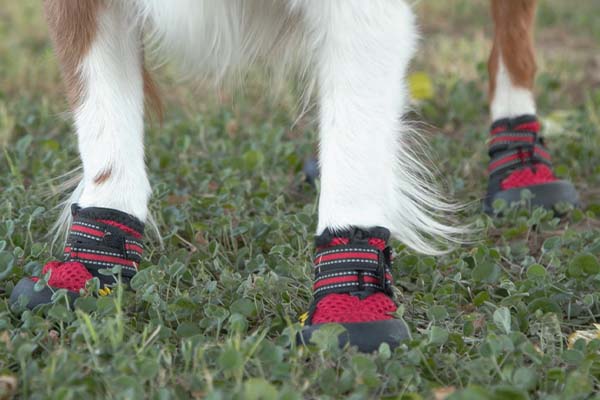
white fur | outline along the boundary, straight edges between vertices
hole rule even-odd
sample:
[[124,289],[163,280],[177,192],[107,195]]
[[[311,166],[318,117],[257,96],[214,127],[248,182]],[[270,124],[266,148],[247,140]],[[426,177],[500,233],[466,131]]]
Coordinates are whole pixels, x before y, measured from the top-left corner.
[[410,129],[400,119],[406,106],[408,94],[404,78],[407,66],[415,50],[417,36],[412,12],[405,3],[397,1],[332,0],[325,2],[315,0],[305,2],[306,17],[317,46],[314,50],[316,54],[319,87],[321,187],[318,232],[328,228],[342,229],[353,225],[363,227],[383,226],[391,230],[396,237],[416,250],[428,253],[436,253],[438,249],[422,235],[447,239],[459,230],[440,224],[434,217],[434,210],[448,210],[452,208],[439,200],[437,194],[422,178],[426,170],[407,148]]
[[[323,231],[327,227],[339,229],[353,225],[362,227],[385,226],[399,239],[416,250],[427,253],[438,253],[437,243],[450,241],[463,230],[439,222],[438,213],[451,212],[456,208],[443,202],[431,182],[431,175],[413,154],[409,137],[412,131],[401,119],[407,96],[404,74],[415,47],[417,36],[412,12],[405,2],[397,0],[151,0],[115,0],[110,11],[102,16],[101,33],[81,67],[86,83],[85,101],[75,114],[84,168],[83,192],[79,200],[82,206],[99,206],[116,208],[130,213],[143,220],[150,191],[144,168],[142,152],[142,101],[140,53],[137,29],[127,27],[131,22],[122,8],[136,12],[138,22],[167,60],[173,58],[190,74],[210,73],[218,79],[233,75],[258,59],[283,70],[299,63],[301,72],[311,65],[319,87],[321,187],[318,230]],[[111,181],[95,186],[91,180],[107,166],[113,169]]]
[[[132,20],[118,4],[114,3],[102,11],[99,17],[97,35],[88,54],[84,58],[80,71],[84,85],[84,94],[82,103],[75,111],[75,124],[79,140],[79,150],[83,165],[83,176],[78,203],[83,207],[95,206],[118,209],[145,221],[147,214],[147,204],[151,192],[145,169],[143,142],[143,99],[142,58],[140,42],[140,31],[132,24]],[[104,183],[95,183],[94,179],[105,171],[111,171],[110,177]]]
[[[287,0],[167,0],[135,0],[141,21],[148,34],[151,47],[160,49],[160,55],[163,60],[176,59],[181,71],[189,77],[204,77],[209,76],[219,82],[224,78],[238,78],[252,64],[257,61],[265,62],[276,67],[279,72],[298,65],[303,73],[310,60],[302,57],[308,54],[304,47],[302,23],[300,14],[289,5]],[[130,5],[131,0],[120,0]]]
[[[493,121],[504,118],[512,118],[526,114],[536,115],[536,107],[534,97],[532,91],[528,89],[520,87],[514,85],[503,60],[501,55],[499,55],[499,64],[496,78],[496,86],[493,99],[490,106],[492,119]],[[492,76],[490,79],[494,79]]]

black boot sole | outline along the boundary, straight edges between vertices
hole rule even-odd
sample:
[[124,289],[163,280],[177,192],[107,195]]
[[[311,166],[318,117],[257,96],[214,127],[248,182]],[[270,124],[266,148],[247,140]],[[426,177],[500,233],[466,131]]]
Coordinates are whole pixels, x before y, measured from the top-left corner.
[[557,211],[555,206],[560,203],[572,204],[575,208],[579,206],[579,197],[575,188],[571,182],[561,180],[552,182],[524,187],[499,191],[491,196],[487,196],[484,202],[484,212],[490,215],[494,215],[493,202],[499,199],[506,201],[509,206],[514,203],[519,203],[521,200],[521,194],[523,190],[527,189],[533,194],[533,198],[529,201],[532,208],[538,207],[542,207],[549,210]]
[[[28,302],[25,306],[30,310],[41,304],[48,304],[52,302],[52,297],[55,292],[48,287],[44,287],[41,291],[34,291],[35,282],[29,278],[22,278],[14,288],[10,296],[10,304],[14,306],[19,304],[19,298],[22,296],[26,298]],[[71,291],[66,291],[71,305],[79,297],[78,293]]]
[[[360,352],[371,353],[378,350],[381,343],[387,343],[392,350],[403,341],[411,338],[410,332],[405,322],[400,319],[391,319],[379,321],[354,323],[345,323],[339,324],[345,328],[345,332],[339,335],[338,340],[339,346],[343,347],[347,345],[356,346]],[[297,334],[297,344],[302,345],[309,344],[313,333],[327,324],[315,324],[306,326]]]

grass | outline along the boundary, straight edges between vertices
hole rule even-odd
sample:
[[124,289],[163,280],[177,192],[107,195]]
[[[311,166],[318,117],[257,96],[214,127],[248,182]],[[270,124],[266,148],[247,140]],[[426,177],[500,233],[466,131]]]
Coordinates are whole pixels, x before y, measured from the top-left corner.
[[[60,175],[78,165],[76,145],[68,119],[62,116],[66,107],[37,1],[0,2],[0,215],[0,398],[190,398],[289,399],[312,398],[491,399],[593,399],[600,388],[600,340],[568,344],[567,337],[577,330],[591,330],[600,319],[600,190],[600,100],[598,55],[600,17],[594,0],[577,2],[577,8],[557,0],[541,1],[538,30],[540,71],[537,84],[539,104],[559,175],[574,180],[584,200],[584,207],[559,220],[546,211],[507,210],[503,218],[492,219],[482,215],[476,202],[463,217],[482,228],[481,241],[438,258],[420,256],[395,242],[394,274],[404,315],[414,338],[393,352],[385,346],[372,356],[335,348],[334,331],[324,333],[312,349],[295,347],[293,338],[299,327],[297,318],[310,304],[310,259],[316,216],[316,190],[302,181],[302,161],[315,150],[315,128],[310,114],[297,123],[292,93],[274,99],[264,98],[262,82],[253,78],[244,92],[226,91],[217,96],[206,90],[191,91],[175,81],[168,70],[159,72],[170,105],[164,125],[147,127],[148,166],[154,190],[151,206],[164,239],[164,249],[151,240],[132,292],[118,289],[113,297],[83,297],[69,310],[59,292],[54,305],[20,315],[9,308],[6,298],[19,277],[35,273],[61,249],[51,247],[47,235],[58,211]],[[486,1],[457,0],[450,6],[442,2],[418,2],[425,37],[413,70],[425,71],[433,80],[434,98],[414,103],[411,118],[427,122],[427,136],[448,192],[462,201],[478,201],[485,187],[487,113],[485,63],[489,41]]]

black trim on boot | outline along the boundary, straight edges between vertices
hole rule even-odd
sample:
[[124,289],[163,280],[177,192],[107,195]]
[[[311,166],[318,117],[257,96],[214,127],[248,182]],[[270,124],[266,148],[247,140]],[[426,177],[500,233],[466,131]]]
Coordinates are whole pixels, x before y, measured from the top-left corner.
[[387,244],[391,235],[389,230],[383,227],[374,227],[369,229],[353,228],[345,230],[335,231],[328,228],[320,235],[315,237],[315,246],[318,247],[329,246],[330,242],[335,238],[348,238],[353,243],[360,242],[364,244],[368,244],[368,239],[375,238],[384,240]]
[[[27,299],[26,308],[32,309],[39,305],[50,303],[54,292],[50,287],[46,286],[40,291],[35,291],[34,287],[36,282],[26,277],[21,279],[20,279],[12,291],[9,300],[9,301],[12,306],[19,304],[19,298],[23,296]],[[67,296],[71,305],[79,297],[79,293],[67,290]]]
[[524,190],[529,190],[534,197],[529,201],[531,208],[542,207],[549,210],[553,210],[557,213],[556,205],[560,203],[572,204],[575,208],[580,206],[579,197],[577,192],[574,186],[571,182],[563,180],[556,181],[524,187],[497,191],[491,195],[489,192],[484,201],[484,212],[490,215],[494,214],[493,204],[495,200],[502,199],[510,206],[513,204],[521,202],[521,195]]
[[[378,350],[380,345],[385,342],[393,349],[397,347],[403,341],[411,338],[410,330],[405,322],[401,318],[368,322],[348,323],[339,323],[346,330],[338,338],[339,347],[343,347],[348,344],[357,347],[359,351],[367,353],[373,352]],[[310,340],[313,333],[328,324],[315,324],[304,327],[297,337],[297,344],[302,345],[310,344]]]

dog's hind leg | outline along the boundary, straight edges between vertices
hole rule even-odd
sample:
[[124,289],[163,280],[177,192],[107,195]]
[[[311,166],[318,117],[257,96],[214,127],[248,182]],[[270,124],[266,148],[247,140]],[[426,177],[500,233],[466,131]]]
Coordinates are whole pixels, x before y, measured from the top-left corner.
[[493,213],[493,203],[497,200],[503,200],[509,204],[521,201],[521,191],[527,188],[533,195],[530,205],[551,209],[560,203],[578,204],[578,194],[570,182],[558,180],[553,171],[549,152],[540,136],[540,124],[537,118],[533,89],[536,70],[535,51],[533,37],[536,0],[491,0],[491,7],[494,24],[494,41],[488,65],[490,89],[490,109],[493,122],[491,127],[489,175],[488,188],[484,204],[485,212]]
[[[52,288],[67,288],[70,297],[74,298],[92,277],[99,278],[102,288],[115,282],[115,277],[99,273],[99,269],[120,267],[123,280],[127,281],[136,271],[141,256],[143,223],[147,215],[147,203],[151,192],[145,169],[143,143],[144,78],[142,60],[141,34],[124,8],[126,4],[116,1],[86,0],[46,0],[44,4],[50,31],[65,80],[74,117],[81,159],[83,166],[82,191],[72,209],[73,219],[64,253],[65,261],[47,263],[42,273],[52,272],[48,283]],[[50,301],[53,291],[47,288],[41,292],[32,290],[37,278],[24,278],[15,288],[11,296],[12,302],[17,302],[20,295],[28,297],[26,304],[30,307]]]
[[492,15],[494,22],[494,41],[488,64],[489,71],[490,105],[493,120],[518,117],[524,114],[534,115],[536,111],[533,89],[536,68],[535,51],[533,39],[534,21],[536,6],[536,0],[514,0],[510,1],[492,0],[491,5]]

